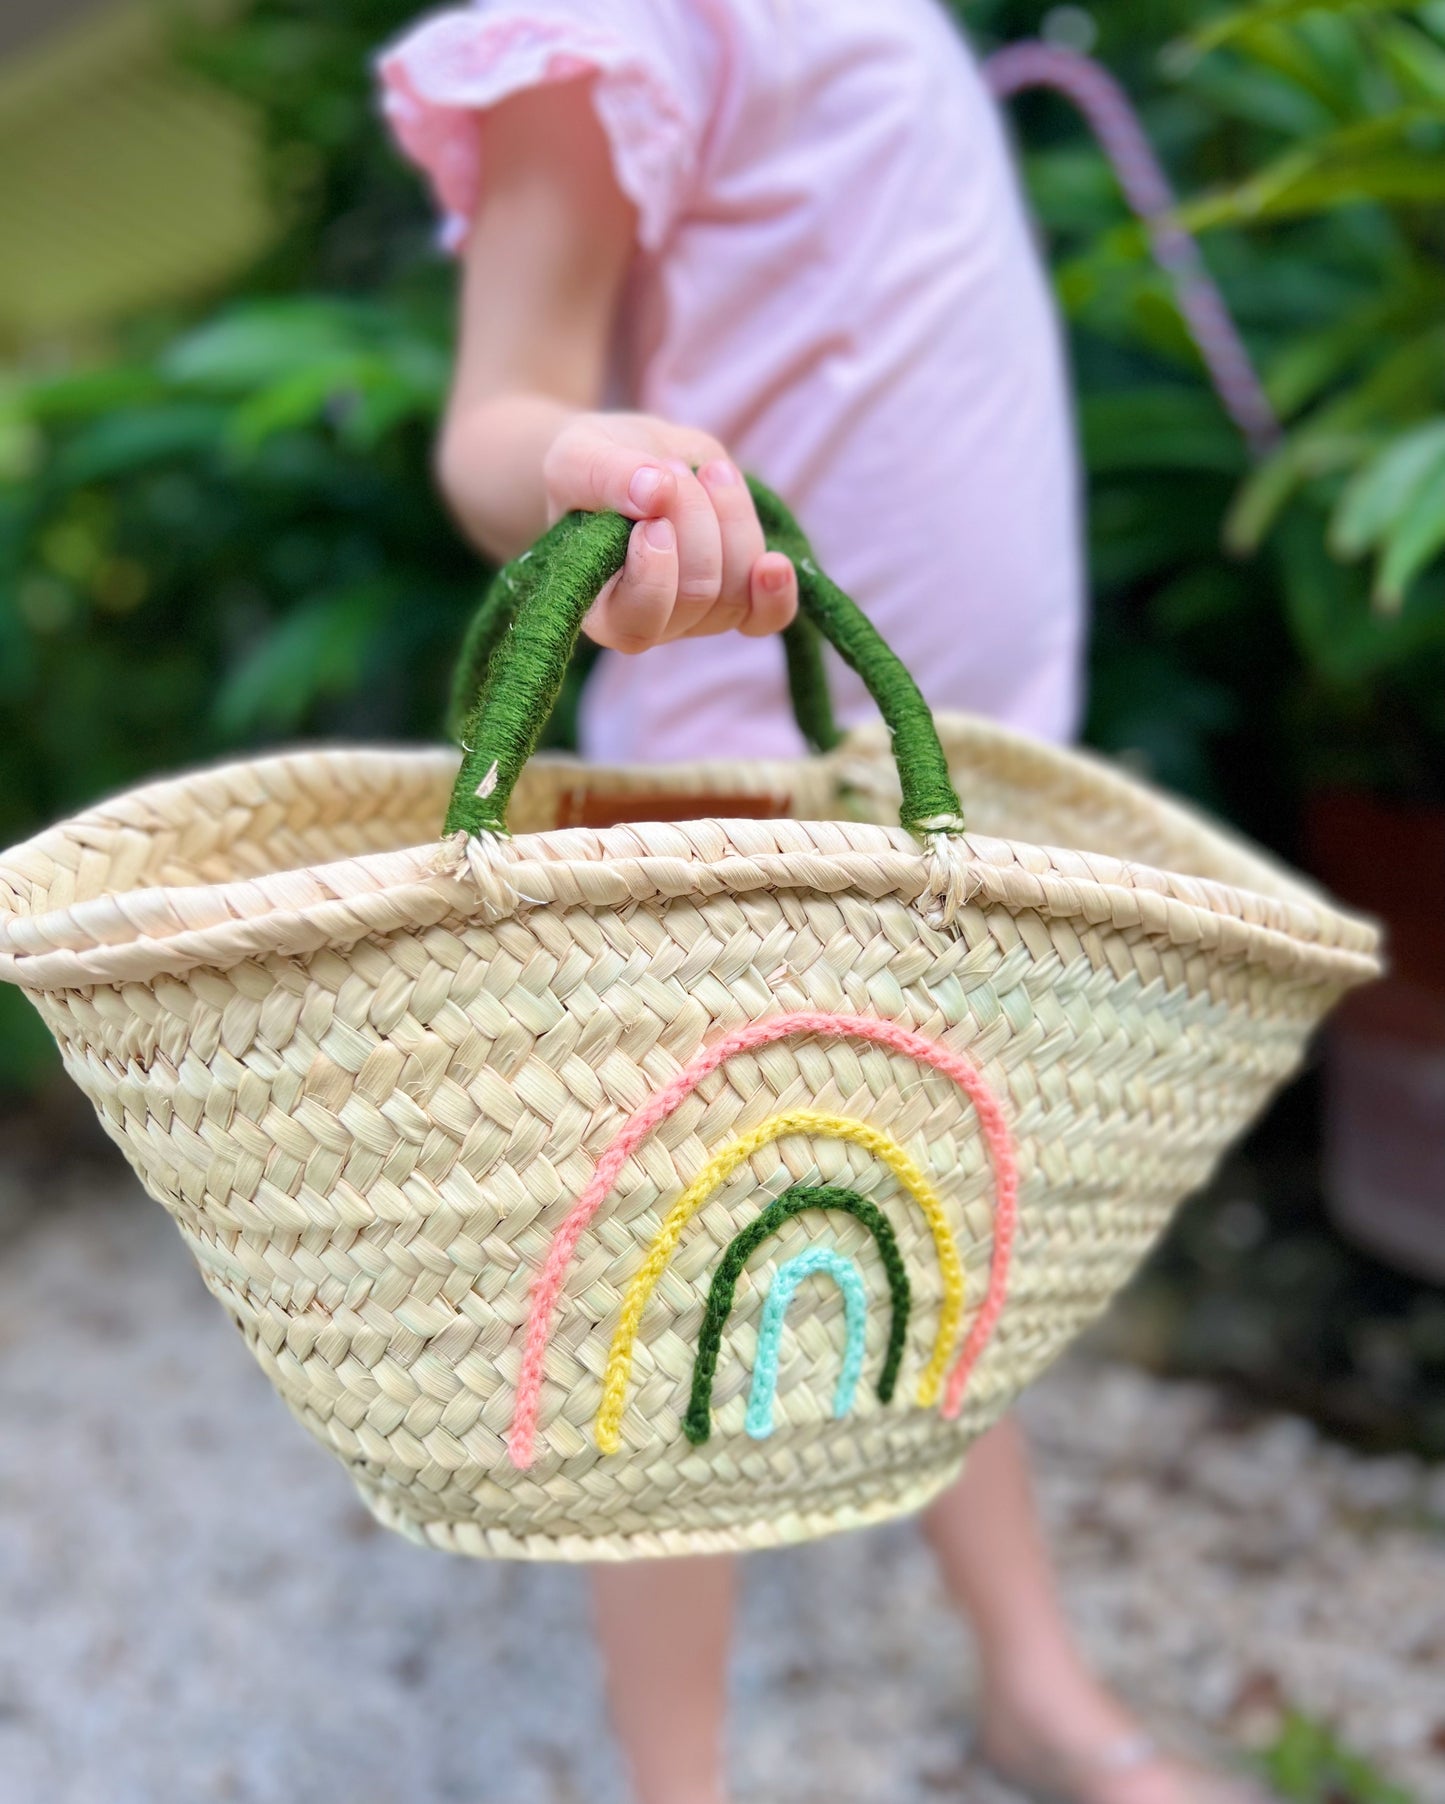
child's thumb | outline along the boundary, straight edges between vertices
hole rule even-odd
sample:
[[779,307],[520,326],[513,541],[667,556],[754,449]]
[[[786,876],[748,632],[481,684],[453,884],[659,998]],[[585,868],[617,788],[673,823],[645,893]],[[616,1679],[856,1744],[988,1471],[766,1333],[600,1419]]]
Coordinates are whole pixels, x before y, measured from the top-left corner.
[[557,438],[547,457],[543,472],[550,508],[556,518],[572,510],[595,512],[612,510],[632,519],[652,518],[667,512],[675,498],[676,477],[666,466],[634,448],[592,438],[572,437],[564,433]]

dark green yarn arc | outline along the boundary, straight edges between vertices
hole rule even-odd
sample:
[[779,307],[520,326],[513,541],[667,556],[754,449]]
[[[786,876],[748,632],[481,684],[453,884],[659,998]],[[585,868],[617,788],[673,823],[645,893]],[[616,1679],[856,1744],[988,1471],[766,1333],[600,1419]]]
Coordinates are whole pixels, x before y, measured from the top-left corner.
[[[615,514],[571,514],[555,525],[531,551],[498,573],[467,635],[453,693],[452,721],[465,749],[443,832],[503,833],[510,795],[553,709],[585,615],[597,593],[624,563],[632,523]],[[769,545],[790,555],[799,575],[800,625],[785,636],[790,694],[803,734],[816,749],[828,749],[839,739],[826,690],[819,632],[863,679],[890,731],[902,789],[901,822],[912,831],[962,831],[961,810],[929,710],[911,677],[858,607],[819,571],[808,542],[779,498],[755,479],[748,480]]]
[[751,1254],[794,1216],[811,1209],[846,1211],[860,1220],[876,1242],[886,1275],[892,1304],[888,1344],[876,1391],[881,1403],[889,1404],[894,1394],[905,1345],[911,1306],[911,1288],[893,1229],[879,1207],[855,1191],[839,1186],[791,1186],[731,1240],[711,1282],[693,1372],[690,1399],[683,1430],[693,1445],[701,1445],[710,1438],[712,1394],[723,1334],[733,1306],[737,1284]]

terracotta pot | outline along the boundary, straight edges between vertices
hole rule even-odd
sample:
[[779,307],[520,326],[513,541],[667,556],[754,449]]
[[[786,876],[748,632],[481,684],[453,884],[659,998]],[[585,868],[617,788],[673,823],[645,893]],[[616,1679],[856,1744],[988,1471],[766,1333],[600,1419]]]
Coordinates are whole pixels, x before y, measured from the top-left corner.
[[1388,977],[1348,998],[1328,1029],[1325,1045],[1326,1119],[1324,1178],[1326,1200],[1338,1227],[1382,1257],[1417,1275],[1445,1282],[1445,807],[1385,802],[1361,793],[1331,792],[1315,798],[1305,822],[1311,868],[1336,895],[1384,921],[1392,973]]

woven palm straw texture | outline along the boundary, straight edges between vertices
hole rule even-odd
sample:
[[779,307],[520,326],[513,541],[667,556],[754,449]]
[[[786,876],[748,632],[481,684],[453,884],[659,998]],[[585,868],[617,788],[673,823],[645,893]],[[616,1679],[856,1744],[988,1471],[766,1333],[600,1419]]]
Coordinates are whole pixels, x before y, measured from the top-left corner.
[[[578,787],[642,809],[664,775],[534,761],[513,796],[515,839],[441,847],[434,840],[457,764],[446,752],[309,752],[248,762],[145,787],[28,842],[0,863],[0,976],[25,984],[109,1132],[180,1227],[204,1275],[297,1418],[343,1460],[377,1516],[414,1538],[469,1554],[586,1559],[773,1545],[915,1508],[950,1480],[966,1447],[1125,1281],[1165,1220],[1296,1062],[1309,1030],[1344,990],[1375,973],[1375,932],[1219,830],[1087,757],[1036,746],[978,721],[944,717],[939,731],[975,828],[943,857],[895,827],[898,788],[881,735],[864,732],[810,762],[669,768],[669,794],[779,797],[791,817],[554,829]],[[790,1110],[862,1123],[891,1139],[939,1194],[964,1272],[964,1321],[976,1324],[995,1269],[999,1185],[975,1108],[945,1071],[878,1041],[799,1033],[737,1053],[706,1074],[630,1153],[567,1264],[545,1348],[530,1463],[509,1454],[536,1278],[608,1147],[638,1110],[721,1036],[801,1011],[892,1023],[970,1061],[1006,1120],[1020,1189],[1004,1310],[968,1377],[956,1418],[916,1400],[946,1300],[935,1234],[894,1168],[848,1137],[788,1131],[741,1160],[689,1220],[641,1311],[615,1453],[600,1450],[597,1421],[623,1303],[673,1205],[721,1147]],[[888,1278],[861,1219],[797,1213],[747,1261],[717,1357],[710,1438],[694,1446],[683,1430],[710,1278],[736,1235],[790,1185],[845,1186],[887,1214],[912,1286],[907,1348],[893,1401],[875,1395],[890,1326]],[[798,1289],[780,1344],[772,1435],[755,1440],[743,1428],[763,1303],[773,1274],[821,1237],[860,1268],[868,1290],[865,1377],[847,1420],[832,1415],[846,1332],[840,1288],[815,1275]]]

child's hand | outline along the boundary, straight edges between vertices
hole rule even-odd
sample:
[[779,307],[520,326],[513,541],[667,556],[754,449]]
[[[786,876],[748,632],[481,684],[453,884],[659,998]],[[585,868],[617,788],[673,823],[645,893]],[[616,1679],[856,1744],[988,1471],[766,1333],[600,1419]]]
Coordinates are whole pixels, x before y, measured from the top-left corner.
[[635,521],[625,567],[599,596],[585,624],[591,638],[618,651],[635,652],[678,637],[736,630],[755,636],[781,631],[797,610],[797,582],[787,556],[768,553],[746,484],[716,439],[647,415],[592,412],[605,389],[620,297],[636,250],[636,212],[613,178],[610,150],[586,83],[567,80],[514,95],[487,111],[482,127],[488,183],[467,239],[457,370],[439,447],[439,480],[455,514],[474,542],[496,561],[515,556],[550,521],[572,510],[615,510]]
[[640,414],[588,413],[574,416],[554,437],[542,465],[550,519],[572,510],[614,510],[635,521],[625,567],[599,595],[584,625],[599,645],[633,654],[672,639],[738,630],[753,637],[780,632],[797,610],[796,574],[786,555],[766,551],[762,530],[742,475],[710,436]]

